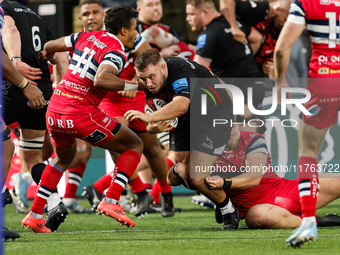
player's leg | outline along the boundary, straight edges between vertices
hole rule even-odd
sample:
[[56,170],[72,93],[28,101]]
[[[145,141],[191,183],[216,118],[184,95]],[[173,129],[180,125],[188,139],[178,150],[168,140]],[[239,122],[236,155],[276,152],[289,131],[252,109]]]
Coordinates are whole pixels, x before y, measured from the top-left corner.
[[[21,138],[19,144],[19,154],[25,168],[30,172],[33,179],[38,185],[40,181],[43,172],[46,166],[42,160],[42,147],[44,142],[45,134],[45,130],[21,129]],[[52,210],[55,207],[60,204],[61,200],[56,189],[52,193],[47,202],[48,206],[48,211]]]
[[[74,139],[69,139],[68,143],[73,145],[67,147],[59,148],[55,148],[57,156],[46,167],[42,174],[40,183],[38,187],[37,194],[34,200],[31,208],[31,212],[23,219],[22,224],[30,229],[34,232],[43,232],[47,233],[53,231],[54,229],[47,228],[45,225],[45,220],[42,219],[45,204],[48,198],[52,193],[54,191],[62,176],[64,171],[66,170],[71,163],[75,155],[76,151],[76,144]],[[58,143],[58,139],[55,139],[56,144]]]
[[[122,208],[118,203],[122,192],[126,185],[129,180],[133,174],[140,160],[140,156],[143,149],[143,145],[140,139],[130,129],[123,125],[120,125],[119,129],[111,139],[100,146],[101,148],[106,149],[110,151],[114,151],[120,154],[115,167],[117,174],[116,178],[112,182],[107,192],[105,197],[102,202],[98,206],[98,211],[99,211],[115,219],[122,224],[126,224],[128,226],[135,226],[134,222],[127,217]],[[113,211],[114,208],[117,211]]]
[[151,170],[148,162],[144,155],[142,155],[140,164],[138,166],[136,170],[137,173],[138,171],[138,176],[139,176],[141,180],[144,184],[148,192],[150,192],[152,188],[152,186],[153,174]]
[[160,188],[162,204],[162,208],[161,213],[163,217],[172,217],[174,214],[173,199],[171,190],[173,189],[168,185],[166,180],[168,171],[168,167],[165,156],[156,135],[149,134],[147,131],[142,133],[137,133],[142,140],[144,144],[144,150],[143,152],[148,161],[149,165],[157,180],[158,184]]
[[302,221],[300,217],[291,213],[287,210],[278,206],[270,204],[259,204],[251,207],[246,214],[245,221],[249,228],[262,229],[268,228],[272,229],[287,228],[294,228],[299,227]]
[[316,110],[313,115],[303,115],[303,121],[300,122],[298,134],[299,142],[299,152],[298,173],[301,207],[303,218],[302,224],[298,229],[294,231],[292,236],[286,240],[287,245],[298,246],[307,240],[315,240],[317,236],[315,213],[317,199],[319,178],[318,177],[317,158],[324,137],[329,127],[336,123],[339,109],[339,104],[336,100],[332,100],[332,96],[319,94],[312,92],[311,99],[304,105],[307,109],[312,107]]
[[80,205],[76,201],[76,193],[79,186],[82,180],[86,167],[91,155],[92,151],[92,146],[81,139],[77,139],[77,151],[76,155],[71,164],[68,170],[67,180],[65,192],[63,202],[67,208],[69,212],[78,213],[89,213],[94,212],[90,209],[88,209]]
[[300,194],[301,210],[303,218],[301,225],[293,234],[293,235],[286,240],[286,244],[290,246],[300,245],[307,240],[315,240],[317,236],[317,225],[315,216],[317,197],[319,190],[319,181],[317,169],[317,157],[324,137],[328,129],[329,128],[317,128],[302,121],[301,120],[298,133],[299,141],[299,153],[298,170],[299,190]]
[[2,180],[6,180],[9,169],[11,164],[11,160],[14,152],[14,144],[10,137],[10,130],[5,124],[2,120],[1,116],[0,119],[0,140],[3,147],[3,165],[4,173],[3,171],[4,176],[3,177],[4,179]]
[[[0,146],[3,146],[3,171],[3,180],[6,180],[7,176],[10,166],[12,157],[14,150],[14,146],[13,142],[10,138],[10,130],[5,124],[2,120],[1,116],[0,119],[0,139],[1,143]],[[15,240],[15,239],[20,237],[20,234],[15,231],[2,227],[2,235],[4,240],[11,240],[9,239]],[[2,184],[1,187],[4,183],[0,183]]]
[[326,205],[331,202],[340,197],[340,188],[339,190],[340,182],[340,174],[338,173],[323,173],[319,175],[319,180],[320,188],[319,193],[316,205],[316,209],[318,209]]

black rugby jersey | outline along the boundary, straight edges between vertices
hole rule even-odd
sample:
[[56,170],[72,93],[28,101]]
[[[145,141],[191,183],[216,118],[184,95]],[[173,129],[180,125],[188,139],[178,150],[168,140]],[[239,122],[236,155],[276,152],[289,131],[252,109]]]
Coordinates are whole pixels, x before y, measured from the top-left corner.
[[51,83],[50,78],[50,72],[46,61],[38,58],[38,53],[42,50],[44,45],[47,41],[56,39],[56,37],[51,33],[46,24],[38,15],[29,8],[16,2],[12,1],[3,1],[2,4],[5,16],[11,16],[14,20],[17,28],[20,34],[21,40],[21,52],[22,62],[27,63],[30,67],[40,68],[42,72],[41,79],[36,81],[38,84],[47,82]]
[[[258,68],[250,47],[247,43],[240,43],[234,40],[230,30],[230,26],[226,19],[221,15],[210,22],[199,36],[197,40],[196,50],[196,54],[202,57],[212,59],[211,65],[210,67],[212,72],[220,78],[236,78],[257,77],[261,77],[261,74]],[[250,26],[242,25],[241,29],[247,36],[250,32]]]

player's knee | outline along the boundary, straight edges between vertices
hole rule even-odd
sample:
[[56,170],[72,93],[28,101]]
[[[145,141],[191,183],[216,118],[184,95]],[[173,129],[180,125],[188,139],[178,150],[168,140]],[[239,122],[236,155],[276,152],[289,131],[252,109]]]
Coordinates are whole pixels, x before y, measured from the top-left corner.
[[249,228],[259,229],[264,228],[269,228],[271,224],[270,222],[270,218],[266,216],[268,215],[261,209],[261,207],[255,205],[249,209],[246,215],[245,220],[246,223]]
[[162,149],[158,143],[156,144],[155,144],[151,146],[147,144],[144,145],[143,153],[148,157],[151,157],[156,158],[163,153]]
[[134,142],[131,149],[136,151],[137,152],[141,155],[143,152],[143,150],[144,146],[142,140],[137,136],[135,136]]
[[77,148],[77,152],[83,154],[82,159],[82,163],[88,164],[87,163],[89,160],[91,156],[92,152],[92,146],[89,144],[85,144],[82,146]]

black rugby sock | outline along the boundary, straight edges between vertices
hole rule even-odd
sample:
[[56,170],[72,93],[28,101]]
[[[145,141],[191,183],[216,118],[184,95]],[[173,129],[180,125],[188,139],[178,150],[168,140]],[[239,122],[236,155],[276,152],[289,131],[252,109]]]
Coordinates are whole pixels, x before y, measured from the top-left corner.
[[[41,179],[42,174],[46,166],[44,163],[39,163],[37,164],[32,167],[31,174],[33,179],[36,183],[38,186]],[[53,193],[56,192],[57,192],[57,191],[56,187],[53,191]]]

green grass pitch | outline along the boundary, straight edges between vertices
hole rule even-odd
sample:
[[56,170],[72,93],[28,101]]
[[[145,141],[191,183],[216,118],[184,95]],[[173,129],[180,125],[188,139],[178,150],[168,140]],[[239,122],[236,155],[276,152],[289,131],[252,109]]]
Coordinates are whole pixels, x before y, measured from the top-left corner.
[[[340,227],[324,228],[318,228],[318,239],[314,242],[304,244],[300,249],[295,249],[285,246],[285,239],[290,236],[292,229],[268,230],[249,230],[243,221],[240,222],[240,228],[235,231],[222,231],[221,226],[215,222],[213,210],[200,207],[191,203],[190,197],[175,197],[174,201],[175,207],[180,207],[184,210],[171,218],[162,218],[160,214],[150,214],[138,221],[132,213],[127,215],[136,222],[135,228],[122,227],[110,218],[92,214],[71,214],[55,233],[47,234],[35,234],[21,227],[21,221],[25,215],[16,213],[14,206],[6,207],[6,227],[17,231],[22,235],[16,242],[5,242],[5,254],[11,255],[64,254],[70,255],[93,254],[113,254],[117,255],[126,254],[181,254],[185,255],[194,254],[235,254],[239,255],[252,254],[340,254]],[[340,214],[340,199],[319,210],[317,214],[335,213]],[[89,203],[84,200],[78,201],[84,206],[89,207]]]

